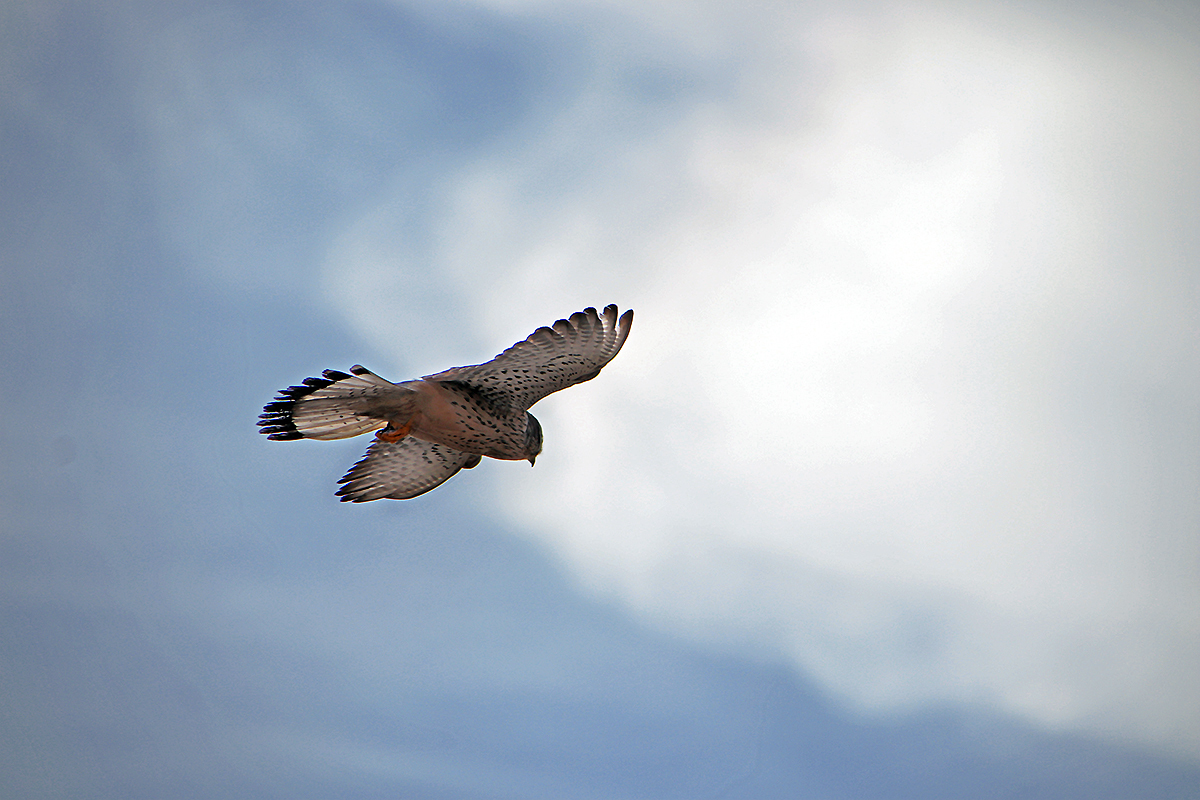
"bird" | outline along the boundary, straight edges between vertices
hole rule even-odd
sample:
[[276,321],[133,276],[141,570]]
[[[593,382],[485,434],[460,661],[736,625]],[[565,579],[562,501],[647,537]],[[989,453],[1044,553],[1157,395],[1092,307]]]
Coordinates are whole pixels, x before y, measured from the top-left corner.
[[541,328],[485,363],[454,368],[396,384],[357,364],[347,372],[331,370],[280,391],[263,409],[258,421],[259,431],[272,440],[341,440],[375,430],[375,437],[362,458],[338,481],[340,501],[357,502],[414,498],[436,488],[462,470],[476,467],[484,456],[501,460],[528,460],[532,466],[542,450],[543,434],[539,421],[527,410],[552,393],[592,379],[619,353],[630,332],[634,311],[628,310],[618,318],[617,305],[608,305],[601,313],[590,307]]

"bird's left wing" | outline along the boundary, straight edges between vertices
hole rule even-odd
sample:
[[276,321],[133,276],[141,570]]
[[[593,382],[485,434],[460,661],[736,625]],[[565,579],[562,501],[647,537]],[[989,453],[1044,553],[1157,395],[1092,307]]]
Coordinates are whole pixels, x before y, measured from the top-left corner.
[[507,405],[510,411],[525,410],[549,394],[596,377],[602,368],[618,354],[632,326],[633,312],[628,309],[618,320],[618,308],[610,304],[600,314],[593,307],[572,314],[569,319],[560,319],[550,327],[539,328],[525,340],[514,345],[490,361],[483,364],[455,368],[424,377],[429,380],[463,383],[480,391],[498,405]]
[[373,441],[364,457],[338,482],[344,486],[336,493],[342,501],[363,502],[386,498],[395,499],[410,499],[438,487],[461,469],[475,467],[480,461],[479,455],[462,452],[440,444],[428,442],[410,436],[393,443],[377,440]]

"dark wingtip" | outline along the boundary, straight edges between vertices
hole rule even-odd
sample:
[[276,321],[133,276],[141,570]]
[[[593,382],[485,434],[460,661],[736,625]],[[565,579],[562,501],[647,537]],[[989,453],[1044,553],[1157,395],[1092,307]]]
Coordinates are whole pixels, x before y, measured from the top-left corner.
[[360,493],[352,490],[348,487],[344,487],[336,492],[334,496],[338,497],[340,502],[349,502],[360,503],[369,501]]

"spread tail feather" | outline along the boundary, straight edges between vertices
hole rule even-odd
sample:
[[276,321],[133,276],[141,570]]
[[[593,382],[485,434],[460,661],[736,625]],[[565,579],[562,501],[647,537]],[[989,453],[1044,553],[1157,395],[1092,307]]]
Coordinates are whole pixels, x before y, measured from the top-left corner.
[[273,440],[290,440],[304,438],[327,440],[347,438],[386,427],[390,415],[403,413],[405,405],[412,401],[413,392],[384,379],[360,365],[355,365],[348,373],[326,369],[320,378],[307,378],[302,384],[282,390],[273,401],[265,406],[258,423],[261,432]]

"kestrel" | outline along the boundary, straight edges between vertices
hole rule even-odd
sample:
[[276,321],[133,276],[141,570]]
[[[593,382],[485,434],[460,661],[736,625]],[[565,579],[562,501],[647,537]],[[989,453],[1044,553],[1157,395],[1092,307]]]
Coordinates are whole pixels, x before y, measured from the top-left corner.
[[260,432],[275,440],[347,438],[371,431],[378,431],[365,456],[339,481],[341,501],[362,502],[386,498],[407,500],[436,488],[462,469],[474,468],[484,456],[505,460],[528,460],[532,465],[542,449],[542,428],[528,409],[547,395],[593,378],[618,354],[630,331],[634,311],[628,310],[618,319],[618,307],[609,304],[600,314],[592,307],[540,329],[486,363],[454,368],[415,380],[393,383],[355,364],[348,373],[332,370],[281,391],[259,417]]

